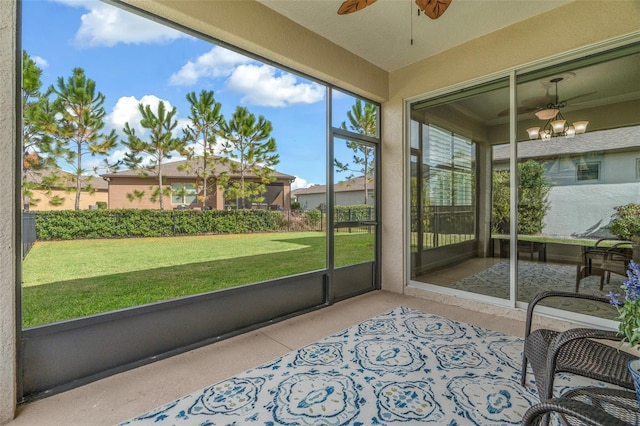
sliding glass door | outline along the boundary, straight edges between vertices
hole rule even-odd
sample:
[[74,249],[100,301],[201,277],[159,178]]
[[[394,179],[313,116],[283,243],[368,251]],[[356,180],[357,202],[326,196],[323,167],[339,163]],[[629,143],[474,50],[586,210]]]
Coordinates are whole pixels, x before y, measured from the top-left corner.
[[[411,280],[413,285],[450,293],[464,292],[511,306],[529,302],[534,295],[544,290],[560,290],[605,296],[608,292],[620,292],[630,260],[640,256],[631,241],[637,237],[629,228],[637,216],[640,194],[640,73],[640,47],[637,43],[606,51],[586,53],[549,66],[514,71],[510,77],[456,90],[411,103],[409,154]],[[559,306],[548,300],[547,306],[570,311],[572,316],[583,314],[609,319],[617,316],[614,308],[595,312],[578,303]]]

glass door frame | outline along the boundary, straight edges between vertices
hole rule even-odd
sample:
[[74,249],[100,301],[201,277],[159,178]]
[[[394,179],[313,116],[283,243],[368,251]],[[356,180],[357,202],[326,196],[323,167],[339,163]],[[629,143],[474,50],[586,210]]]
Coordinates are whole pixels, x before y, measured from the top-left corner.
[[[335,170],[334,160],[335,156],[335,140],[347,140],[366,145],[374,148],[375,166],[379,171],[380,163],[380,138],[356,133],[341,128],[333,127],[332,122],[333,115],[332,100],[333,87],[327,86],[327,93],[327,186],[326,197],[327,215],[326,219],[327,229],[327,267],[328,275],[326,293],[327,303],[330,304],[363,293],[381,288],[381,225],[381,199],[380,194],[381,180],[380,173],[376,172],[374,176],[374,197],[375,220],[369,224],[373,226],[375,238],[374,257],[371,267],[371,283],[353,287],[347,294],[341,294],[337,291],[346,279],[352,279],[359,276],[358,269],[367,264],[357,264],[336,268],[335,259],[335,180],[334,176]],[[378,108],[376,134],[380,136],[380,118],[381,106],[365,99],[359,98],[366,102],[375,104]]]

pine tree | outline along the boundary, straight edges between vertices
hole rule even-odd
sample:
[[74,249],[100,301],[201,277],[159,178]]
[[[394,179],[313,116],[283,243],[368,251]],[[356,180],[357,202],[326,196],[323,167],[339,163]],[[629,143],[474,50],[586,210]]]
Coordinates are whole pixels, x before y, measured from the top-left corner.
[[58,140],[67,151],[66,161],[74,168],[75,192],[75,209],[79,210],[81,193],[83,189],[91,191],[93,189],[84,183],[83,176],[87,173],[83,168],[83,160],[87,154],[105,156],[117,145],[117,137],[114,129],[108,134],[100,133],[105,125],[106,112],[103,106],[106,97],[100,92],[96,92],[96,84],[94,80],[87,78],[82,68],[74,68],[71,76],[66,81],[60,76],[57,81],[57,86],[49,89],[58,96],[53,103],[53,111],[59,116],[56,136]]
[[[34,198],[33,190],[41,190],[50,195],[52,187],[60,186],[61,177],[56,174],[42,173],[47,169],[51,170],[56,167],[57,158],[63,155],[52,136],[56,128],[54,115],[48,98],[49,92],[41,93],[42,82],[41,78],[42,70],[27,53],[23,50],[23,68],[21,93],[22,97],[22,109],[23,129],[22,138],[23,144],[22,151],[22,184],[23,206],[35,206],[40,200]],[[49,205],[59,205],[64,201],[60,196],[49,197]]]
[[[230,159],[229,166],[231,172],[239,175],[239,180],[235,181],[228,185],[226,193],[227,199],[236,199],[236,208],[244,208],[248,202],[260,202],[264,200],[263,195],[266,191],[266,184],[276,179],[272,177],[273,167],[279,163],[279,157],[276,153],[277,148],[275,139],[270,137],[272,130],[272,124],[262,116],[257,117],[244,107],[237,107],[230,120],[222,123],[222,135],[224,139],[222,146],[223,152]],[[253,180],[255,176],[259,180]]]
[[[364,204],[368,204],[369,190],[368,191],[369,184],[373,182],[375,166],[375,151],[374,147],[355,141],[347,141],[346,146],[354,152],[352,164],[340,162],[338,159],[334,159],[334,164],[337,171],[342,172],[348,171],[357,173],[363,176],[364,194]],[[377,133],[377,108],[374,104],[368,103],[363,104],[360,99],[356,99],[355,103],[347,114],[349,122],[349,129],[344,121],[340,128],[347,130],[363,135],[376,137]],[[353,179],[355,175],[352,173],[347,179]]]
[[[159,200],[160,209],[164,211],[164,195],[170,195],[171,188],[164,188],[163,163],[165,159],[170,159],[174,153],[186,154],[184,141],[180,138],[174,136],[173,132],[178,124],[175,118],[177,111],[175,107],[167,112],[164,101],[160,101],[154,114],[149,105],[139,104],[138,108],[142,116],[139,124],[150,131],[148,141],[144,141],[136,135],[135,129],[130,127],[129,122],[125,123],[124,133],[129,137],[123,143],[129,150],[124,161],[129,167],[140,170],[142,175],[146,175],[150,172],[157,177],[157,186],[151,194],[151,201]],[[142,165],[145,160],[142,155],[149,156],[150,162],[147,166]],[[138,193],[134,198],[141,198],[142,194]]]
[[[208,185],[212,180],[220,182],[221,175],[216,178],[215,165],[222,159],[215,156],[214,152],[216,145],[216,137],[220,132],[221,125],[224,120],[221,110],[221,104],[214,99],[214,92],[202,90],[198,97],[194,91],[185,96],[190,104],[190,114],[189,118],[191,122],[183,131],[185,143],[194,145],[188,151],[188,158],[197,160],[199,164],[195,171],[196,175],[202,181],[202,209],[205,210],[208,196]],[[185,170],[190,171],[190,163],[186,163]]]

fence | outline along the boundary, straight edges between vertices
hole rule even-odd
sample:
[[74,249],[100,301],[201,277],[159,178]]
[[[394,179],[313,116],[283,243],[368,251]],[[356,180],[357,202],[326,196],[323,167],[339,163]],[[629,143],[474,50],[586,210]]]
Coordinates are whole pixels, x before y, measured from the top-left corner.
[[[424,208],[423,237],[423,245],[422,249],[438,247],[471,240],[475,239],[475,209],[471,206],[429,206]],[[412,223],[412,246],[417,249],[417,227]],[[412,216],[415,220],[417,213],[415,207],[412,210]]]
[[23,259],[27,255],[30,249],[36,241],[36,213],[30,212],[22,212],[22,253]]

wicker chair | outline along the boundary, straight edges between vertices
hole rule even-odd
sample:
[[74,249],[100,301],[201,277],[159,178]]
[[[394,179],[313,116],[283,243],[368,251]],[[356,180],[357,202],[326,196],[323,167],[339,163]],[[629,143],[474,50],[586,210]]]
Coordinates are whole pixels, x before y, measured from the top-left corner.
[[548,422],[550,413],[555,413],[561,420],[562,424],[571,425],[606,426],[640,425],[640,410],[635,392],[608,388],[583,387],[569,391],[559,398],[553,399],[534,405],[525,412],[522,421],[523,426],[543,425]]
[[637,357],[616,348],[593,339],[600,339],[619,342],[623,338],[615,331],[586,328],[575,328],[561,332],[545,329],[531,330],[533,312],[539,302],[550,297],[559,297],[584,299],[599,303],[609,303],[608,298],[587,294],[553,291],[547,291],[536,295],[529,304],[527,312],[521,379],[521,385],[525,385],[526,381],[527,363],[530,361],[540,400],[543,402],[553,397],[553,389],[555,374],[561,372],[570,373],[617,385],[629,389],[634,390],[633,381],[626,364]]
[[577,266],[576,285],[576,294],[579,290],[580,281],[584,278],[592,275],[596,275],[600,277],[600,289],[602,292],[605,281],[609,284],[611,273],[626,276],[626,272],[633,254],[630,241],[618,240],[604,238],[597,241],[593,247],[583,248],[582,259],[582,264]]

